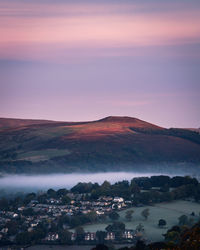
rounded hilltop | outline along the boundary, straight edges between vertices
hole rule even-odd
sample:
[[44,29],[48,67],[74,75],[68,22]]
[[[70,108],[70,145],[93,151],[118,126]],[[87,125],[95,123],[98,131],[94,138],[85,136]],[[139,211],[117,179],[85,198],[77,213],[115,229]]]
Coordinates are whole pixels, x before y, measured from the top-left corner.
[[110,122],[132,122],[141,121],[138,119],[133,117],[125,116],[109,116],[107,117],[106,117],[102,119],[101,119],[97,121]]

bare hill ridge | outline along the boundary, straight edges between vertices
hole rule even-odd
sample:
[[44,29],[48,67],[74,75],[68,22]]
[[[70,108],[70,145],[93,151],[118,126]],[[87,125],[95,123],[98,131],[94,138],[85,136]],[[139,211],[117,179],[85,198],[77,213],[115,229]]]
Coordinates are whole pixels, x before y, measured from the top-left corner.
[[43,124],[50,123],[54,123],[54,121],[48,120],[42,120],[26,119],[9,118],[0,118],[0,130],[11,128],[13,128],[25,126],[36,124]]
[[184,129],[166,129],[138,119],[130,117],[110,116],[96,121],[82,122],[62,122],[39,120],[7,119],[0,118],[0,172],[15,172],[19,173],[26,172],[43,172],[96,171],[100,171],[109,170],[119,166],[123,166],[123,170],[127,168],[136,170],[138,164],[181,163],[179,162],[200,164],[200,136],[197,132]]

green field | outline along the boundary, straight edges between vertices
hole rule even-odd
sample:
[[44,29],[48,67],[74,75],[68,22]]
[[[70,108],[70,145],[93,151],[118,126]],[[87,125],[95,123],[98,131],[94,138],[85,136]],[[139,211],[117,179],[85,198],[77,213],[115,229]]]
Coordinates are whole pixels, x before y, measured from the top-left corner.
[[[13,162],[18,161],[28,161],[36,163],[37,162],[50,160],[55,157],[60,157],[71,154],[68,149],[64,148],[63,149],[58,147],[60,145],[57,145],[53,148],[51,145],[51,140],[64,136],[72,132],[73,130],[67,127],[63,126],[64,127],[53,127],[37,129],[29,129],[28,131],[25,129],[20,131],[20,134],[15,134],[17,133],[10,134],[3,139],[2,139],[0,134],[0,150],[7,151],[6,153],[0,153],[0,160],[9,160]],[[13,151],[15,155],[13,158]],[[22,139],[22,144],[21,142]]]
[[[149,240],[154,241],[160,241],[164,239],[162,235],[169,229],[173,226],[178,224],[178,217],[184,214],[193,219],[195,223],[199,219],[200,205],[199,203],[185,201],[179,200],[181,201],[176,201],[168,203],[159,203],[152,206],[138,207],[130,208],[134,210],[133,218],[131,222],[127,222],[125,218],[125,212],[128,210],[121,211],[119,212],[120,216],[119,220],[125,223],[127,229],[135,229],[138,224],[141,223],[144,225],[145,235]],[[111,222],[107,221],[106,223],[89,225],[84,226],[84,230],[87,231],[94,232],[98,230],[105,230],[105,227]],[[148,219],[146,222],[141,215],[141,211],[145,209],[145,208],[149,208],[150,214]],[[161,218],[166,220],[167,224],[164,228],[160,228],[157,226],[158,222]],[[196,216],[189,216],[193,211]]]
[[23,153],[19,153],[18,156],[18,160],[25,160],[35,162],[41,161],[48,160],[54,157],[62,156],[70,154],[70,151],[66,149],[67,150],[61,149],[46,149],[42,150],[39,150],[31,151]]

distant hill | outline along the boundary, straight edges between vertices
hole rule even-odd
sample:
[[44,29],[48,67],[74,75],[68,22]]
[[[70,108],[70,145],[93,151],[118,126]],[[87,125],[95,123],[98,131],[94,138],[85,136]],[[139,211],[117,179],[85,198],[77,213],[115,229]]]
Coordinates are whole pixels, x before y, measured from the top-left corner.
[[142,166],[145,165],[187,163],[200,164],[200,133],[186,129],[166,129],[138,119],[130,117],[123,117],[111,116],[100,120],[91,122],[62,122],[39,120],[7,119],[0,118],[0,172],[13,173],[71,172],[76,171],[103,171],[120,169],[121,170],[141,170]]
[[200,128],[187,128],[187,130],[188,130],[200,133]]
[[36,124],[52,123],[55,121],[44,120],[40,120],[24,119],[8,118],[0,118],[0,130],[12,128],[27,126],[29,125]]

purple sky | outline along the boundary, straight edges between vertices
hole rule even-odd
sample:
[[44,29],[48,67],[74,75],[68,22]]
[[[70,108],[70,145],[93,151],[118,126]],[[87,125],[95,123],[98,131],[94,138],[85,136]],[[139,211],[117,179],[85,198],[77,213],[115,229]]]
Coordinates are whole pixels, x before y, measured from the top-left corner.
[[0,117],[64,120],[69,121],[96,120],[111,115],[122,115],[135,117],[166,127],[200,127],[200,0],[171,0],[167,1],[153,0],[124,1],[112,0],[108,1],[98,0],[67,1],[61,0],[56,1],[48,0],[0,0]]

